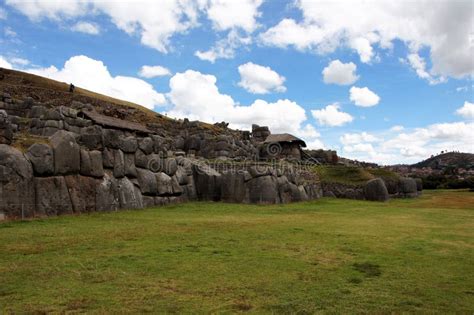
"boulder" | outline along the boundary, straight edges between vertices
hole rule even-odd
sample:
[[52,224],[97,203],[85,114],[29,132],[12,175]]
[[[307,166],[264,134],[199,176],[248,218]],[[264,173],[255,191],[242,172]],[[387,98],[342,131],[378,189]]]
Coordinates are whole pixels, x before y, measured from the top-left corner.
[[140,149],[138,149],[135,153],[135,164],[136,166],[141,168],[148,169],[149,156],[145,154],[145,152]]
[[148,137],[141,139],[140,140],[138,144],[139,149],[146,155],[153,153],[154,143],[152,138]]
[[389,194],[389,195],[398,196],[400,188],[399,183],[399,179],[395,178],[383,178],[385,185]]
[[174,194],[173,193],[172,181],[171,177],[166,174],[162,172],[160,172],[156,174],[156,178],[157,184],[158,195],[162,196],[166,196]]
[[189,183],[189,179],[185,169],[183,166],[178,166],[175,175],[180,185],[186,185]]
[[226,202],[241,203],[248,202],[248,195],[245,183],[245,177],[243,172],[237,172],[230,171],[221,173],[221,199]]
[[33,177],[33,169],[31,164],[19,150],[4,144],[0,144],[0,212],[3,212],[6,217],[17,218],[22,216],[29,217],[34,216],[35,202],[35,195]]
[[80,132],[79,143],[82,145],[86,147],[90,150],[102,150],[103,148],[103,132],[101,127],[96,125],[95,125],[84,128],[82,128]]
[[402,197],[411,198],[418,196],[417,191],[417,186],[416,181],[412,178],[400,178],[399,183],[399,189],[402,196]]
[[126,176],[118,180],[118,192],[119,198],[120,208],[125,209],[134,209],[143,208],[142,197],[140,190],[136,187],[133,184]]
[[252,203],[257,203],[272,204],[279,203],[280,201],[278,190],[277,179],[273,176],[259,176],[250,180],[247,184],[249,192],[249,201]]
[[135,153],[138,147],[138,142],[136,138],[132,136],[128,136],[130,137],[122,138],[121,139],[119,143],[119,149],[120,149],[125,153]]
[[389,199],[389,195],[387,189],[383,180],[379,178],[374,179],[370,180],[365,184],[364,189],[364,195],[366,200],[375,201],[386,201]]
[[86,213],[96,211],[96,194],[98,190],[101,180],[89,177],[82,176],[78,175],[70,175],[65,177],[66,185],[68,189],[71,200],[72,208],[75,213]]
[[72,203],[65,179],[63,176],[56,176],[54,177],[44,177],[42,178],[38,177],[34,179],[36,195],[36,214],[39,215],[48,216],[73,213]]
[[201,139],[197,136],[192,136],[185,139],[184,148],[187,151],[191,150],[198,151],[200,150],[201,144]]
[[163,160],[164,171],[167,175],[172,176],[176,173],[177,169],[177,163],[175,159],[173,158],[167,158]]
[[195,185],[198,200],[204,200],[219,201],[221,198],[221,174],[220,174],[209,166],[205,165],[193,164],[193,177]]
[[104,149],[102,152],[103,167],[106,168],[112,168],[113,170],[115,163],[115,153],[113,149],[105,148]]
[[63,130],[59,130],[50,138],[50,142],[54,153],[54,160],[55,174],[75,174],[79,173],[80,169],[80,148],[75,139],[72,133]]
[[178,196],[182,194],[183,193],[183,189],[179,184],[178,180],[177,180],[176,176],[172,176],[171,179],[172,194],[176,196]]
[[103,162],[102,157],[102,153],[99,151],[91,151],[81,150],[81,169],[80,173],[83,175],[88,176],[100,178],[104,176]]
[[126,153],[125,155],[124,153],[124,161],[125,175],[130,178],[136,178],[137,176],[137,172],[135,164],[135,155],[130,153]]
[[36,176],[49,176],[54,174],[54,160],[53,149],[47,144],[36,143],[29,147],[26,156],[31,163],[33,167],[34,172]]
[[120,150],[115,150],[114,153],[114,169],[113,173],[114,177],[119,178],[121,178],[125,176],[125,166],[124,155],[122,151]]
[[106,171],[103,178],[98,184],[97,189],[95,193],[96,205],[96,211],[105,211],[116,210],[120,208],[118,182],[113,176],[110,171]]
[[103,142],[104,146],[109,148],[118,149],[121,143],[121,137],[123,133],[121,131],[112,129],[103,129]]
[[155,174],[149,170],[140,168],[137,168],[137,177],[141,192],[144,195],[150,195],[155,196],[158,192],[157,178]]

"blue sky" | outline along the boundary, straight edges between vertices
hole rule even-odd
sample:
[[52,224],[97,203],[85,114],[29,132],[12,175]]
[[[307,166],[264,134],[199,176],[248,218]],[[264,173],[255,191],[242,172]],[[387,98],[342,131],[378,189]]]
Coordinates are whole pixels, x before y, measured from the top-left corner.
[[27,71],[135,102],[177,118],[187,117],[212,122],[228,121],[234,128],[247,129],[254,123],[269,125],[273,132],[290,132],[306,140],[310,147],[336,149],[342,156],[386,164],[415,162],[447,149],[474,152],[473,47],[474,25],[472,1],[379,1],[375,2],[302,0],[294,1],[230,0],[122,1],[27,1],[7,0],[0,3],[0,66]]

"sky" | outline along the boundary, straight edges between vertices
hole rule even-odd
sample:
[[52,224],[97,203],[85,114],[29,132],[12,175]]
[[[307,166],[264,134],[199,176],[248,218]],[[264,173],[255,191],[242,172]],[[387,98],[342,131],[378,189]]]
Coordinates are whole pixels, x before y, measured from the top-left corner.
[[339,156],[382,164],[414,163],[446,150],[474,153],[474,3],[469,0],[431,1],[281,0],[201,0],[121,1],[74,0],[68,1],[37,0],[0,0],[0,67],[22,70],[69,83],[101,93],[140,104],[170,117],[196,119],[212,123],[226,121],[234,128],[249,130],[254,123],[269,126],[273,133],[291,133],[305,140],[310,149],[337,149]]

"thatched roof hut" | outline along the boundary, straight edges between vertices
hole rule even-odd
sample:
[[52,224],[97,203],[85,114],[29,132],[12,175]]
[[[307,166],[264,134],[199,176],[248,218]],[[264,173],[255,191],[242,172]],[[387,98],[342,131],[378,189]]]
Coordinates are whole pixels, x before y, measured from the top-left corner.
[[306,147],[306,143],[303,140],[292,135],[287,133],[282,133],[284,134],[271,134],[266,138],[264,142],[265,144],[276,143],[285,143],[296,144],[302,147]]

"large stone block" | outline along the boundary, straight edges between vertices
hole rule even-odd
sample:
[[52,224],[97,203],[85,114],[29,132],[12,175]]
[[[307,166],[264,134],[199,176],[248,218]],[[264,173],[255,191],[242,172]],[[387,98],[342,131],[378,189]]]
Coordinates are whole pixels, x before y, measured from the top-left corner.
[[119,148],[125,153],[135,153],[138,147],[138,142],[136,138],[132,136],[128,136],[130,137],[122,138],[121,137],[119,144]]
[[364,195],[366,200],[377,201],[386,201],[389,199],[389,195],[387,189],[383,180],[379,178],[374,179],[370,180],[365,184],[364,189]]
[[401,178],[399,181],[400,193],[402,197],[411,198],[418,196],[417,191],[417,186],[416,181],[412,178]]
[[54,158],[55,174],[75,174],[79,173],[80,169],[80,148],[76,141],[72,133],[66,131],[60,130],[55,133],[50,139],[50,142],[53,149],[54,154]]
[[121,138],[123,134],[121,131],[112,129],[103,129],[103,142],[104,146],[109,148],[118,149],[120,146],[121,142]]
[[170,176],[169,176],[163,172],[160,172],[156,174],[157,186],[158,194],[161,196],[168,196],[173,194],[172,180]]
[[146,169],[137,168],[137,177],[141,192],[144,195],[150,195],[155,196],[158,192],[158,188],[156,174]]
[[120,208],[125,209],[132,209],[143,208],[142,196],[140,191],[137,186],[136,188],[133,184],[127,177],[125,177],[118,180],[118,192],[119,196]]
[[248,194],[245,183],[245,177],[243,172],[237,172],[229,171],[221,174],[222,191],[221,192],[222,200],[227,202],[242,203],[248,201]]
[[163,160],[164,171],[167,175],[172,176],[176,173],[177,169],[177,163],[175,159],[173,158],[167,158]]
[[113,176],[110,171],[107,171],[97,187],[95,195],[96,201],[96,211],[107,211],[116,210],[120,208],[119,194],[118,181]]
[[53,177],[44,177],[42,178],[38,177],[34,179],[36,195],[36,215],[44,215],[48,216],[73,213],[72,203],[65,179],[63,176],[57,176]]
[[252,203],[259,203],[272,204],[279,203],[280,201],[278,190],[277,179],[273,176],[262,176],[251,179],[247,183],[249,194],[249,201]]
[[35,175],[40,176],[48,176],[53,175],[54,171],[54,156],[53,149],[49,145],[45,144],[36,143],[29,147],[26,156],[32,164]]
[[0,212],[3,212],[6,217],[15,218],[21,217],[22,213],[26,217],[30,217],[34,215],[35,203],[35,195],[33,177],[33,169],[31,164],[19,150],[4,144],[0,144]]
[[145,137],[145,138],[139,140],[139,144],[138,146],[140,150],[142,150],[145,155],[147,155],[153,153],[154,145],[153,139],[149,137]]
[[135,164],[135,155],[130,153],[126,153],[125,155],[124,153],[124,161],[125,175],[130,178],[136,178],[137,176],[137,172]]
[[197,196],[199,200],[204,200],[219,201],[221,198],[221,174],[220,174],[209,166],[207,165],[203,165],[193,164],[193,175]]
[[80,173],[83,175],[88,176],[100,178],[104,176],[103,162],[102,157],[102,152],[98,151],[91,151],[81,150],[81,169]]
[[89,177],[82,176],[78,175],[71,175],[69,176],[65,176],[66,185],[68,189],[71,200],[72,207],[75,213],[84,213],[96,211],[96,194],[98,190],[101,180]]
[[119,178],[121,178],[125,176],[125,160],[123,152],[120,150],[115,150],[114,153],[114,169],[113,171],[114,177]]
[[95,125],[84,128],[82,128],[80,134],[81,132],[79,139],[79,143],[85,146],[90,150],[102,150],[103,148],[103,132],[101,127],[96,125]]

